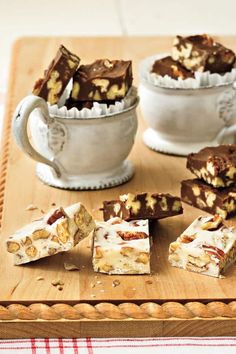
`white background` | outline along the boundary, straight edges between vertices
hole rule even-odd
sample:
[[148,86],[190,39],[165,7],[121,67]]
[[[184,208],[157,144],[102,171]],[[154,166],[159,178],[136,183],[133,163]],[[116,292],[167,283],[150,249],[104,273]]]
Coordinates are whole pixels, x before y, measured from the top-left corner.
[[236,0],[114,0],[0,0],[0,87],[4,85],[7,79],[11,44],[14,39],[21,36],[42,35],[48,35],[105,36],[124,35],[128,36],[139,35],[154,35],[163,34],[167,35],[197,33],[226,34],[236,34]]

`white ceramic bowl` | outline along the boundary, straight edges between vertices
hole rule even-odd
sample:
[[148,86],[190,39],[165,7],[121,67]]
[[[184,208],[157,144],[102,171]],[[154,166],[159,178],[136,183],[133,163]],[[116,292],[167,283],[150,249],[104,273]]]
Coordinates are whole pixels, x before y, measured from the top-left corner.
[[[138,103],[138,98],[133,106],[118,113],[92,118],[88,118],[74,119],[50,116],[46,102],[42,98],[31,95],[23,99],[18,106],[14,114],[13,125],[13,132],[17,142],[24,152],[38,162],[36,170],[37,175],[43,182],[56,187],[70,189],[98,189],[110,187],[123,183],[132,177],[134,171],[132,163],[126,159],[130,152],[133,145],[137,127],[136,107]],[[33,143],[33,147],[29,140],[27,129],[28,121]]]
[[149,126],[149,128],[144,132],[143,137],[145,144],[154,150],[179,155],[186,155],[192,152],[196,152],[206,146],[212,146],[224,143],[235,143],[234,135],[236,131],[236,125],[233,124],[236,113],[236,97],[235,85],[231,83],[193,89],[185,88],[173,88],[157,86],[149,82],[145,74],[150,68],[150,63],[155,61],[155,57],[149,57],[142,61],[140,67],[140,84],[139,89],[140,105],[143,115]]

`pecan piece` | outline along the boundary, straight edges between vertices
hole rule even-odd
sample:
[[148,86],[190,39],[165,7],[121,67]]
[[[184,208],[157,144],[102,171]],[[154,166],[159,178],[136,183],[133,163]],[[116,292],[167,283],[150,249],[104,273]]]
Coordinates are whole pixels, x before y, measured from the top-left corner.
[[215,216],[211,218],[208,222],[204,223],[201,227],[203,230],[213,231],[218,229],[222,226],[223,220],[221,216],[216,214],[217,215],[213,215]]
[[144,239],[148,237],[148,235],[146,233],[142,232],[123,231],[117,231],[118,234],[123,240],[127,241],[139,239]]
[[196,238],[195,235],[181,235],[180,239],[182,243],[189,243],[191,242]]
[[57,220],[61,218],[65,218],[66,216],[66,215],[63,209],[61,208],[57,209],[56,209],[52,215],[51,215],[47,221],[47,224],[51,225],[57,221]]
[[220,260],[220,259],[224,258],[225,254],[223,250],[222,250],[217,247],[209,245],[205,244],[207,245],[202,245],[202,247],[205,251],[206,252],[209,254],[213,255]]

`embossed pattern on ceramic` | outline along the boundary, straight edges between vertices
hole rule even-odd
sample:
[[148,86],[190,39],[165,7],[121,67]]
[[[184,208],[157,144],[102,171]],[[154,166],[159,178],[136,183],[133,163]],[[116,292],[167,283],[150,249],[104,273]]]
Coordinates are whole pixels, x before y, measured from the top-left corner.
[[155,86],[149,83],[141,76],[141,82],[139,88],[140,104],[143,115],[150,128],[144,134],[144,142],[154,150],[182,155],[186,155],[191,152],[197,151],[201,148],[207,145],[217,145],[224,142],[234,142],[234,137],[233,135],[236,131],[236,125],[233,124],[236,113],[236,92],[233,84],[228,84],[203,88],[189,89],[167,88]]
[[[132,148],[137,128],[137,124],[136,107],[138,103],[138,98],[137,102],[131,107],[121,112],[107,116],[103,116],[96,118],[72,119],[66,118],[52,117],[48,114],[45,106],[42,101],[38,101],[40,104],[39,108],[33,110],[30,115],[29,124],[33,145],[40,156],[56,164],[60,173],[56,175],[53,170],[48,164],[34,156],[34,151],[31,151],[31,157],[44,164],[39,164],[37,168],[37,174],[44,182],[57,187],[72,189],[98,189],[120,184],[131,178],[134,172],[132,164],[126,160]],[[30,107],[35,108],[35,100],[31,95],[23,103],[23,110],[27,106],[27,112],[30,112]],[[14,122],[13,128],[16,139],[19,144],[19,124],[16,124],[17,116],[22,113],[16,112]],[[27,138],[25,135],[21,140]],[[20,111],[22,111],[22,104]]]

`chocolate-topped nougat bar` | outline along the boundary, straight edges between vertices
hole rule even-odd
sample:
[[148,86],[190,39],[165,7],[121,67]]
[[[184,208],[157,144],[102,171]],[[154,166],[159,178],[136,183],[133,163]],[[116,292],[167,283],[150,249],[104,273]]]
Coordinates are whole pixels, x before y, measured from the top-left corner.
[[181,182],[181,200],[193,206],[210,213],[214,215],[218,214],[225,219],[235,214],[236,212],[236,188],[235,186],[224,188],[215,188],[207,184],[203,181],[198,179],[189,179]]
[[228,187],[236,182],[236,144],[230,144],[228,145],[221,145],[214,147],[207,147],[201,150],[197,153],[191,153],[187,158],[187,168],[199,178],[203,180],[217,188],[220,187]]
[[231,50],[225,47],[219,43],[214,41],[209,35],[204,34],[202,35],[197,35],[185,37],[180,36],[176,36],[173,43],[172,54],[172,58],[182,64],[185,68],[189,70],[203,72],[208,70],[213,73],[221,73],[226,72],[231,70],[235,61],[235,53]]
[[171,56],[167,56],[167,57],[157,60],[153,64],[151,72],[156,74],[160,76],[164,76],[167,75],[172,78],[175,79],[181,79],[194,78],[194,74],[190,71],[186,69],[179,63],[171,58]]
[[34,88],[32,93],[44,99],[52,105],[57,104],[60,98],[68,83],[73,76],[80,63],[80,58],[61,45],[58,50],[55,57],[52,61],[48,68],[44,73],[44,77],[39,79],[35,84]]
[[108,220],[113,217],[117,216],[125,220],[148,219],[159,219],[176,215],[183,213],[181,202],[179,197],[175,197],[169,194],[159,193],[144,193],[135,195],[130,193],[120,196],[118,200],[106,201],[103,202],[103,216],[104,220]]
[[218,277],[236,260],[236,229],[233,227],[228,227],[223,224],[223,219],[218,215],[213,216],[200,216],[178,237],[176,241],[171,243],[169,249],[169,261],[171,265],[177,267],[209,276]]
[[100,59],[88,65],[81,65],[73,77],[73,86],[71,95],[71,99],[75,101],[99,101],[103,100],[107,101],[112,100],[118,100],[124,98],[129,89],[132,85],[132,62],[130,61],[116,60]]
[[17,265],[27,263],[33,261],[65,251],[72,249],[81,240],[89,235],[95,227],[95,223],[85,207],[81,203],[77,203],[65,208],[60,208],[52,210],[41,218],[27,225],[10,236],[6,242],[8,252],[14,254],[14,263]]
[[128,222],[116,217],[106,222],[97,222],[94,232],[93,243],[93,268],[95,272],[99,272],[111,274],[146,274],[150,273],[150,242],[148,220],[142,220],[130,221]]

